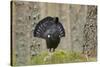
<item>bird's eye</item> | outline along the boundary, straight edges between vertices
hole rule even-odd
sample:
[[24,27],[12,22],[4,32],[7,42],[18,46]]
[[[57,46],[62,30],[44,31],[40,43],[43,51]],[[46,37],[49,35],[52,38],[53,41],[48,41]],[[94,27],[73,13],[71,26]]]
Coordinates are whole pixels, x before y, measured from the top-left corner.
[[48,35],[48,38],[50,38],[50,35]]

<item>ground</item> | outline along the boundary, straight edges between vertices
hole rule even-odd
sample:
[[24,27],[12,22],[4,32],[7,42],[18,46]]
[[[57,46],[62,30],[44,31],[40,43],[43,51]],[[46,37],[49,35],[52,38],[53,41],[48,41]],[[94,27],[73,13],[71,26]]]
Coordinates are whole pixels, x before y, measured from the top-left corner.
[[38,64],[52,64],[65,63],[69,63],[82,62],[87,62],[91,61],[89,62],[96,61],[96,58],[90,57],[88,59],[85,57],[86,56],[81,53],[77,52],[69,52],[62,50],[58,50],[60,51],[56,51],[51,54],[50,54],[47,52],[43,52],[36,56],[32,56],[31,60],[31,64],[37,65]]

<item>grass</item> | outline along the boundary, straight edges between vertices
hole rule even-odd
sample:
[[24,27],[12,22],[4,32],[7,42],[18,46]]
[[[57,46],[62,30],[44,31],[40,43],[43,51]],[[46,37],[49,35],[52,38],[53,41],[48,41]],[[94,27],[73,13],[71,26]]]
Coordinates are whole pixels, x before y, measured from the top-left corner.
[[[38,55],[37,56],[33,56],[31,59],[31,63],[35,65],[44,64],[54,64],[63,63],[67,63],[80,62],[86,62],[87,60],[87,59],[84,55],[83,57],[81,53],[72,52],[68,52],[61,50],[57,51],[56,51],[50,55],[48,52],[42,52]],[[95,61],[96,59],[95,58],[91,60],[91,57],[90,60],[87,61]]]

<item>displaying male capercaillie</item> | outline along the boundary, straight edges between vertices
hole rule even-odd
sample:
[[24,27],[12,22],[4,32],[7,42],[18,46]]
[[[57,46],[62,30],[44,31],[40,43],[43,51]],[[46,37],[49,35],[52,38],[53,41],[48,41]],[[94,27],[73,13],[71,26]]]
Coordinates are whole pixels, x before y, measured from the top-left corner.
[[[61,23],[60,22],[58,17],[47,17],[45,18],[40,21],[39,22],[36,26],[33,34],[34,34],[34,37],[37,37],[42,38],[46,40],[47,48],[48,50],[49,48],[50,53],[52,51],[56,51],[55,50],[60,42],[60,38],[65,36],[65,31]],[[54,50],[52,50],[52,49],[53,49]]]

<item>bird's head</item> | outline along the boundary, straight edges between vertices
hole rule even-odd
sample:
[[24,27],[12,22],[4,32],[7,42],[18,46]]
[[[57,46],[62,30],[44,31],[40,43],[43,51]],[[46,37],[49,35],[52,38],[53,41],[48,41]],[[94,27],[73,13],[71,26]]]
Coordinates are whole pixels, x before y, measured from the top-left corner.
[[54,17],[54,22],[57,23],[59,22],[59,18],[58,17]]

